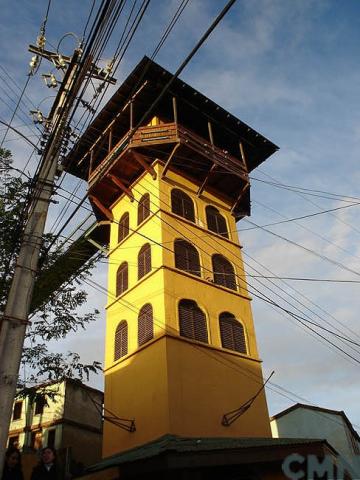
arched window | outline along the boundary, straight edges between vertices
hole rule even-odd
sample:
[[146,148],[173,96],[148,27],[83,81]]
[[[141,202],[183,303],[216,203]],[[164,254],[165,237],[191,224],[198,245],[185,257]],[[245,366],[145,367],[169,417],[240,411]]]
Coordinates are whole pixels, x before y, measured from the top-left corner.
[[138,225],[144,221],[150,214],[150,197],[148,193],[145,193],[141,198],[138,205]]
[[219,254],[212,255],[212,261],[214,280],[215,284],[221,285],[233,290],[237,290],[236,283],[235,274],[234,269],[232,265],[226,258]]
[[228,233],[227,227],[225,219],[215,207],[211,206],[206,206],[206,216],[208,229],[224,237],[229,238]]
[[118,296],[128,289],[128,266],[127,262],[123,262],[119,267],[117,271],[116,286],[116,296]]
[[236,351],[242,353],[246,354],[247,352],[245,336],[244,328],[242,324],[236,319],[234,315],[228,312],[222,312],[219,317],[219,321],[221,340],[222,347],[228,349]]
[[173,189],[171,192],[171,202],[172,212],[192,222],[195,222],[195,218],[194,205],[192,199],[187,194],[182,191],[178,189]]
[[180,334],[181,336],[200,341],[208,344],[208,336],[205,313],[200,309],[194,300],[184,300],[186,299],[180,301],[179,306],[179,314]]
[[118,243],[119,243],[125,238],[129,235],[129,215],[127,212],[123,214],[119,222],[118,231]]
[[139,313],[138,320],[138,345],[140,346],[144,344],[152,339],[154,335],[153,324],[153,312],[151,304],[145,304],[141,309]]
[[150,244],[146,243],[148,244],[143,245],[138,255],[138,279],[140,279],[145,275],[151,271],[151,249]]
[[200,271],[200,263],[198,251],[196,249],[192,244],[186,241],[181,239],[177,239],[174,244],[175,262],[175,267],[197,276],[201,276]]
[[114,362],[115,361],[128,354],[128,327],[127,322],[123,319],[118,325],[115,332],[114,358]]

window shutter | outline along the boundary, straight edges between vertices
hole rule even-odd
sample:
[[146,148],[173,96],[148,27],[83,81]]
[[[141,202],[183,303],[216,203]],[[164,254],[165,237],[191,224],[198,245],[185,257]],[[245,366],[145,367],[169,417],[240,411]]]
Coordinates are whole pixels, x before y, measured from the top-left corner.
[[236,319],[234,315],[228,312],[224,312],[220,314],[219,319],[221,339],[222,347],[242,353],[246,354],[247,352],[245,336],[244,328],[242,324]]
[[193,245],[186,241],[181,239],[177,239],[179,240],[175,240],[174,250],[175,256],[175,267],[181,270],[187,271],[187,272],[197,276],[201,276],[200,269],[200,263],[198,251],[196,249]]
[[146,343],[151,340],[154,336],[153,321],[153,312],[151,304],[145,304],[141,309],[139,313],[138,320],[138,345],[140,346]]
[[207,223],[208,229],[228,239],[228,232],[225,218],[224,218],[216,208],[212,206],[206,206],[206,213]]
[[125,238],[129,235],[129,215],[127,212],[123,214],[119,222],[118,235],[118,243],[119,243]]
[[145,244],[141,249],[138,255],[138,279],[140,279],[145,275],[151,271],[151,248],[150,244]]
[[117,273],[116,286],[116,296],[118,296],[128,289],[128,264],[125,262],[123,262],[118,269]]
[[237,290],[235,274],[234,269],[232,265],[226,258],[219,254],[215,254],[212,258],[213,269],[214,281],[215,284],[221,285],[233,290]]
[[114,357],[114,361],[115,361],[128,354],[128,329],[127,322],[124,320],[119,323],[119,324],[116,329],[115,336]]
[[171,196],[172,212],[192,222],[195,222],[195,218],[194,205],[191,197],[182,191],[178,189],[173,189],[171,192]]
[[150,197],[148,193],[145,193],[141,198],[138,205],[138,225],[144,221],[150,214]]
[[197,305],[195,301],[191,300],[181,300],[179,304],[179,313],[180,335],[184,337],[190,338],[201,342],[208,343],[208,335],[205,315],[202,311]]

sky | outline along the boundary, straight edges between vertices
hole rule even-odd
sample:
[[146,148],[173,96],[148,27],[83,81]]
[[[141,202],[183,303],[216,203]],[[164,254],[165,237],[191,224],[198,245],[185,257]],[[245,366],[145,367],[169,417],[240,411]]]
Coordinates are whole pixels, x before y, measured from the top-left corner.
[[[258,290],[274,299],[286,309],[360,343],[358,312],[360,308],[359,284],[344,281],[360,282],[360,206],[351,205],[358,202],[360,129],[359,88],[360,3],[356,0],[341,2],[333,0],[239,0],[181,75],[184,80],[279,146],[280,150],[251,174],[252,216],[237,223],[248,278],[250,291]],[[344,411],[360,432],[359,363],[318,337],[296,319],[254,297],[252,304],[258,343],[265,379],[274,369],[273,384],[266,390],[270,413],[275,414],[298,401]],[[0,54],[0,120],[9,122],[26,77],[31,54],[27,50],[28,44],[35,43],[49,0],[1,1]],[[175,71],[226,2],[222,0],[190,0],[179,21],[155,60],[171,72]],[[115,74],[119,85],[145,53],[150,56],[180,1],[152,0],[139,30],[134,37]],[[81,36],[93,1],[52,0],[46,27],[47,48],[56,48],[60,39],[68,32]],[[19,111],[12,124],[34,141],[37,131],[28,112],[39,105],[44,114],[49,110],[55,90],[46,88],[40,74],[52,71],[51,64],[44,61],[35,76],[31,78]],[[101,318],[84,332],[72,335],[56,348],[81,351],[84,360],[103,359],[104,316],[105,297],[96,291],[90,291],[89,306],[102,310]],[[38,158],[34,154],[27,165],[32,148],[18,136],[9,131],[3,145],[13,151],[15,166],[33,172]],[[105,64],[112,56],[125,20],[125,14],[104,52],[101,63]],[[51,208],[47,228],[55,232],[63,222],[57,215],[64,205],[59,197],[60,204]],[[326,336],[360,362],[360,346],[341,343],[332,335]],[[59,50],[69,55],[76,44],[73,34],[60,41]],[[106,287],[106,267],[102,263],[96,270],[92,279]],[[267,279],[255,276],[331,279],[337,282]],[[77,180],[67,175],[61,185],[70,191],[77,186]],[[333,209],[337,210],[262,228],[257,227]],[[91,385],[102,388],[102,377],[91,378]],[[74,219],[68,230],[75,227],[87,213],[83,213]],[[78,195],[86,192],[86,185],[78,185]],[[116,86],[108,89],[105,99],[115,92]],[[0,124],[0,143],[4,131]]]

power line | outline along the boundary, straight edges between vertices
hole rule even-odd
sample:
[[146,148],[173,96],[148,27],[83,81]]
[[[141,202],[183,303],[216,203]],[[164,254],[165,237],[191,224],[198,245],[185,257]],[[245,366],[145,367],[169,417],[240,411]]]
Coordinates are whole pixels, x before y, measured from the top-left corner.
[[266,228],[256,224],[256,223],[249,220],[245,219],[245,221],[276,237],[285,241],[290,244],[299,248],[319,258],[350,272],[356,274],[354,275],[360,276],[360,272],[358,272],[350,268],[339,262],[328,257],[300,244],[281,235],[271,231]]
[[300,187],[292,186],[276,182],[271,182],[254,177],[250,176],[251,180],[271,185],[277,188],[280,188],[298,193],[309,195],[332,200],[338,200],[344,202],[352,202],[355,200],[359,201],[360,197],[336,194],[320,190],[317,190]]
[[[360,205],[360,201],[356,203],[352,203],[348,205],[343,206],[330,209],[324,210],[310,214],[300,216],[291,218],[289,218],[285,220],[274,222],[259,226],[255,226],[246,228],[239,229],[236,231],[241,232],[242,232],[256,229],[261,228],[283,224],[300,220],[313,217],[340,210],[346,209],[351,207]],[[253,203],[257,203],[261,205],[263,205],[259,202],[257,201]]]

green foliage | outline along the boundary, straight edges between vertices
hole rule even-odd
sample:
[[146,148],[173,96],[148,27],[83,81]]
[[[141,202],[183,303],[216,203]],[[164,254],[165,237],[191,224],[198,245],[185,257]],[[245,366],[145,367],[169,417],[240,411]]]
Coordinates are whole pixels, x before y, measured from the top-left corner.
[[[84,329],[97,318],[99,313],[96,309],[86,313],[79,313],[86,306],[87,298],[87,292],[79,288],[79,283],[89,275],[95,261],[93,260],[86,264],[78,274],[72,278],[56,292],[52,293],[44,305],[31,317],[31,325],[27,331],[26,346],[23,351],[22,363],[26,366],[28,377],[20,385],[52,381],[60,381],[66,378],[88,379],[91,373],[96,373],[101,370],[101,364],[97,361],[87,364],[82,363],[78,354],[73,352],[63,353],[51,353],[48,342],[58,341],[65,338],[68,333]],[[0,181],[1,185],[0,202],[0,310],[4,311],[17,256],[20,246],[24,223],[27,215],[29,194],[32,186],[30,181],[13,175],[11,153],[0,148]],[[54,237],[50,234],[45,234],[39,263],[42,270],[49,267],[63,252],[58,248],[48,251],[48,245],[52,244]]]

